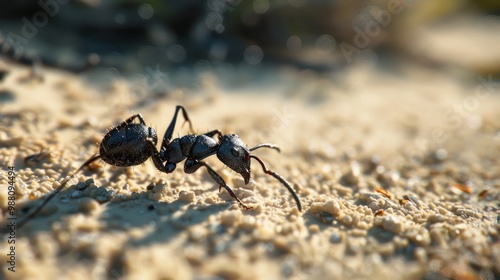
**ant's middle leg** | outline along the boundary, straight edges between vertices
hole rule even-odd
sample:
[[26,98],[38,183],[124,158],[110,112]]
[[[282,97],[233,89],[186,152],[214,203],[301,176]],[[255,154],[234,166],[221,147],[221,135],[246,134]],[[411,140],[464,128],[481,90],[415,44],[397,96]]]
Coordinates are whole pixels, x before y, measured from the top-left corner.
[[177,116],[180,110],[182,110],[183,116],[185,120],[185,122],[188,122],[190,128],[190,132],[194,132],[191,121],[190,120],[184,107],[177,105],[176,108],[173,119],[171,121],[164,135],[162,143],[162,149],[166,148],[166,147],[170,142],[172,139],[173,131],[174,131],[177,118]]
[[187,174],[193,173],[201,167],[204,166],[207,170],[212,179],[219,184],[219,192],[222,187],[224,188],[229,192],[230,196],[234,198],[240,205],[242,207],[247,210],[251,210],[254,208],[250,207],[249,207],[242,203],[242,202],[225,182],[222,177],[218,174],[209,166],[204,162],[203,161],[199,161],[192,159],[187,159],[185,163],[184,170]]

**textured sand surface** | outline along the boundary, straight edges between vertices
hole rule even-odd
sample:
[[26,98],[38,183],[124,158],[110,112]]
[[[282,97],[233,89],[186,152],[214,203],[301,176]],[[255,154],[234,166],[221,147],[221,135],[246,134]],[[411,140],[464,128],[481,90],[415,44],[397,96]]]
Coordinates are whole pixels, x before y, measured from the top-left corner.
[[[166,95],[150,93],[146,96],[131,95],[128,84],[120,80],[105,88],[98,88],[90,82],[68,73],[43,69],[43,81],[27,79],[30,69],[5,63],[1,66],[9,72],[1,84],[0,163],[2,167],[0,201],[1,221],[7,217],[8,196],[3,187],[8,185],[7,166],[15,166],[16,175],[17,217],[25,215],[24,208],[36,205],[68,175],[98,150],[98,144],[108,129],[135,113],[141,113],[147,122],[162,135],[171,119],[177,104],[185,105],[197,133],[219,128],[223,133],[236,133],[250,146],[267,142],[278,144],[283,152],[260,150],[255,152],[274,170],[290,181],[300,197],[304,210],[299,212],[286,189],[253,162],[251,182],[245,186],[240,175],[227,169],[214,157],[206,160],[226,181],[246,204],[254,207],[253,211],[244,210],[202,170],[186,176],[181,165],[170,175],[159,173],[150,161],[132,168],[116,168],[103,163],[95,164],[73,177],[65,189],[36,217],[15,233],[16,272],[9,272],[7,236],[0,244],[2,274],[5,279],[365,279],[492,279],[500,277],[499,211],[500,175],[500,87],[485,77],[451,76],[444,72],[405,67],[394,73],[386,73],[370,67],[353,67],[336,77],[288,69],[257,69],[275,81],[265,86],[246,87],[249,77],[234,75],[229,77],[243,86],[229,89],[208,73],[200,78],[198,90],[177,90]],[[185,135],[188,129],[179,120],[175,135]]]

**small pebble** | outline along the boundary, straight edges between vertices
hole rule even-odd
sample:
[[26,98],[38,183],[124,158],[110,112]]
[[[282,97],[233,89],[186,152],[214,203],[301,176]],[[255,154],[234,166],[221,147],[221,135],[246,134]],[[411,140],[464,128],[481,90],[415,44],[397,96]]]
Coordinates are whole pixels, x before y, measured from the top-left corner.
[[351,196],[353,192],[353,189],[348,187],[343,186],[339,184],[335,184],[333,187],[333,190],[337,191],[340,196]]
[[447,247],[448,234],[448,230],[445,227],[433,225],[430,230],[429,234],[431,239],[436,245],[444,247]]
[[394,243],[390,242],[386,242],[388,243],[383,243],[378,245],[377,250],[380,255],[385,256],[389,256],[393,254],[395,250],[395,246]]
[[221,214],[221,223],[225,225],[230,226],[234,225],[240,222],[242,216],[241,211],[227,211]]
[[156,185],[155,184],[154,182],[151,182],[146,188],[147,191],[152,191]]
[[195,193],[192,191],[184,191],[184,190],[179,193],[179,199],[183,201],[190,202],[194,202],[195,200]]
[[132,194],[131,192],[130,199],[131,200],[135,200],[140,199],[140,194],[136,193],[138,192],[133,192]]
[[100,208],[100,204],[94,199],[89,197],[85,197],[81,199],[79,206],[79,211],[83,212],[84,213],[89,214],[93,212],[98,210]]
[[36,176],[45,176],[45,170],[43,169],[36,169],[34,173],[35,173]]
[[366,245],[367,241],[366,242],[367,239],[363,237],[356,237],[350,236],[347,240],[346,238],[347,243],[347,247],[350,251],[354,253],[358,253],[361,252]]
[[87,187],[93,185],[91,184],[95,184],[94,181],[94,180],[95,179],[91,178],[87,180],[86,179],[85,184]]
[[206,237],[208,234],[207,228],[199,226],[196,226],[189,229],[189,238],[193,241],[199,242],[206,238]]
[[349,226],[351,226],[353,223],[353,219],[351,215],[342,213],[338,218],[342,224]]
[[209,196],[210,197],[206,197],[204,201],[205,204],[211,205],[215,203],[215,199],[213,197]]
[[161,194],[157,193],[149,193],[148,195],[148,199],[151,200],[156,201],[160,201],[161,199]]
[[343,238],[341,237],[343,236],[338,233],[334,233],[330,235],[330,242],[333,243],[339,243],[341,242]]
[[432,224],[436,223],[441,222],[445,219],[444,218],[442,215],[438,214],[432,214],[428,216],[427,221],[428,223]]
[[253,232],[253,236],[256,240],[261,241],[268,241],[272,240],[275,235],[274,229],[271,225],[265,224],[267,225],[261,225]]
[[310,210],[313,214],[322,212],[326,212],[331,214],[335,216],[339,215],[341,210],[340,206],[337,200],[329,200],[331,201],[323,202],[314,202],[311,206]]
[[254,229],[256,226],[256,221],[255,217],[251,216],[243,216],[241,222],[241,227],[245,229]]
[[367,231],[365,230],[360,229],[356,228],[349,231],[351,237],[352,236],[359,237],[363,237],[367,236]]
[[342,181],[349,185],[356,185],[359,183],[361,174],[360,167],[359,163],[355,162],[353,162],[350,164],[350,168],[348,172],[342,176]]
[[103,203],[109,201],[111,197],[111,195],[109,195],[109,193],[106,194],[98,196],[95,198],[99,203]]
[[70,196],[72,196],[70,197],[74,199],[78,198],[81,198],[83,196],[83,192],[81,191],[80,191],[76,190],[78,191],[73,191]]
[[107,191],[106,188],[102,187],[99,187],[94,189],[90,192],[90,196],[93,198],[97,198],[96,197],[104,195]]
[[308,228],[309,232],[314,233],[318,233],[320,230],[319,226],[316,224],[312,224],[314,225],[310,225]]
[[192,265],[197,266],[203,264],[205,252],[203,249],[197,247],[191,246],[189,247],[184,249],[184,254],[187,261]]
[[327,224],[331,224],[333,223],[335,219],[331,214],[327,212],[323,211],[319,213],[319,219],[322,223]]
[[404,223],[401,218],[398,217],[394,215],[387,215],[383,217],[382,224],[382,228],[383,228],[393,233],[398,234],[404,231]]

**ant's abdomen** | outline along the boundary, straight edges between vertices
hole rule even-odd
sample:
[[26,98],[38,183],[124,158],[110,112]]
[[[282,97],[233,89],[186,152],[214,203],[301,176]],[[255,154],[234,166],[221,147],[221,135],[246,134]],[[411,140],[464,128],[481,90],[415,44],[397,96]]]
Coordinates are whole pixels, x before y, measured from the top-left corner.
[[106,134],[101,143],[99,152],[102,160],[114,166],[126,167],[140,164],[146,161],[152,154],[148,143],[152,143],[155,148],[157,141],[157,135],[155,130],[142,124],[130,124],[125,127],[117,127]]

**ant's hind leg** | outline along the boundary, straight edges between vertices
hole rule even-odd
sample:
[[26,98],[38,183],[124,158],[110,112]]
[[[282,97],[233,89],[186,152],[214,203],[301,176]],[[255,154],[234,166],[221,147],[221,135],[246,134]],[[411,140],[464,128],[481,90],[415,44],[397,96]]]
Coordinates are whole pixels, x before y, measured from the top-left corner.
[[191,159],[187,159],[185,163],[184,170],[187,174],[193,173],[201,167],[204,166],[207,170],[213,180],[219,184],[219,192],[222,186],[224,188],[227,190],[231,197],[233,197],[240,205],[242,207],[247,210],[252,210],[253,208],[247,206],[241,202],[241,201],[235,194],[232,190],[225,182],[222,177],[218,174],[209,166],[204,162]]
[[121,124],[116,126],[109,130],[118,130],[122,129],[134,121],[136,118],[139,119],[140,124],[145,125],[146,125],[144,119],[141,114],[136,114],[132,116],[123,121]]
[[69,175],[61,182],[60,186],[56,188],[53,192],[46,196],[42,203],[37,206],[37,207],[24,217],[20,219],[20,220],[17,224],[17,228],[19,229],[41,211],[49,201],[59,193],[64,188],[71,178],[84,168],[101,157],[99,154],[93,156],[84,162],[77,170],[73,172]]
[[144,119],[141,114],[136,114],[132,116],[125,120],[119,125],[115,128],[122,128],[129,124],[133,122],[136,118],[139,119],[140,124],[145,125],[146,125]]

